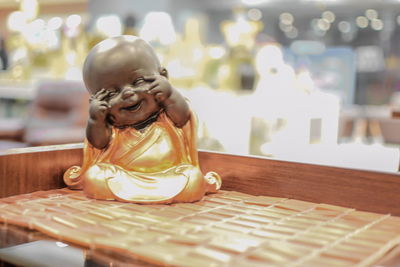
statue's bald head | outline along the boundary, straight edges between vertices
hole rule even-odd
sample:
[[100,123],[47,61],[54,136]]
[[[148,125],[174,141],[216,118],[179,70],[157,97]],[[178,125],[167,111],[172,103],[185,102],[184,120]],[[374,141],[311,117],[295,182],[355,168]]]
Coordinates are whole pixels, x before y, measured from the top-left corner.
[[83,78],[86,86],[90,93],[94,94],[102,88],[112,87],[113,85],[118,83],[118,78],[122,75],[129,75],[129,72],[151,64],[156,68],[161,69],[158,59],[151,46],[145,41],[135,36],[127,35],[123,35],[104,40],[93,47],[87,56],[83,68]]

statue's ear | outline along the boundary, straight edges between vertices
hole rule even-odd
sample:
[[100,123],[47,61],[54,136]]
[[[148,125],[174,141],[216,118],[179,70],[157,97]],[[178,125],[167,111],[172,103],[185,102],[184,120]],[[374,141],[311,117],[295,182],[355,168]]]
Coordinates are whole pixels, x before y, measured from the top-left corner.
[[162,67],[160,71],[160,75],[161,75],[167,78],[168,80],[168,72],[166,68]]

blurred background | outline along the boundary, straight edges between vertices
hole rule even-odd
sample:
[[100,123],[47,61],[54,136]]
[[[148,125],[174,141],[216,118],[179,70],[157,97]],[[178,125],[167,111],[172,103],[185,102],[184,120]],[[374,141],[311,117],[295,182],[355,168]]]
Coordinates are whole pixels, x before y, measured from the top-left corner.
[[189,0],[0,0],[0,151],[22,147],[83,142],[88,109],[88,95],[81,79],[81,67],[87,53],[94,45],[105,38],[122,34],[136,34],[151,43],[163,64],[169,71],[171,83],[189,99],[199,118],[199,148],[238,154],[248,154],[286,160],[382,171],[399,171],[400,135],[400,0],[205,0],[201,1]]

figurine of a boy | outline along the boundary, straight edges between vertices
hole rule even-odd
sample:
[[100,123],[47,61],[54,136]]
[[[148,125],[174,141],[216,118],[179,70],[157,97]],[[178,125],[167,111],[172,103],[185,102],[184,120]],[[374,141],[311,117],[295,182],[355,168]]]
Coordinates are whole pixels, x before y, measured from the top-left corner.
[[191,202],[199,200],[208,192],[215,192],[220,188],[221,178],[214,172],[209,172],[204,176],[199,167],[196,143],[196,118],[190,109],[188,103],[178,91],[172,87],[168,80],[167,70],[160,66],[159,60],[148,43],[138,37],[125,35],[107,39],[99,43],[89,53],[83,66],[83,78],[86,86],[91,95],[89,118],[86,131],[87,138],[84,149],[83,167],[73,166],[64,174],[64,180],[71,189],[83,189],[87,196],[98,199],[115,200],[138,203],[154,203]]

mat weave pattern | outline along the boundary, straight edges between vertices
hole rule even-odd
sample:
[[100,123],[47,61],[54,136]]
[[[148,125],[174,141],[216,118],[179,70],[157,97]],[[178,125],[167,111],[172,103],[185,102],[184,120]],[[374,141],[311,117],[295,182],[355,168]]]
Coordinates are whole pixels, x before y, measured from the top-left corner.
[[363,212],[348,208],[281,198],[262,196],[254,196],[238,192],[226,191],[208,195],[201,202],[166,205],[142,205],[109,201],[101,201],[86,198],[81,191],[72,191],[68,189],[43,191],[0,199],[0,221],[7,224],[18,225],[43,232],[59,240],[83,246],[92,249],[105,249],[130,256],[154,264],[177,266],[369,266],[395,245],[400,244],[400,218],[387,215]]

